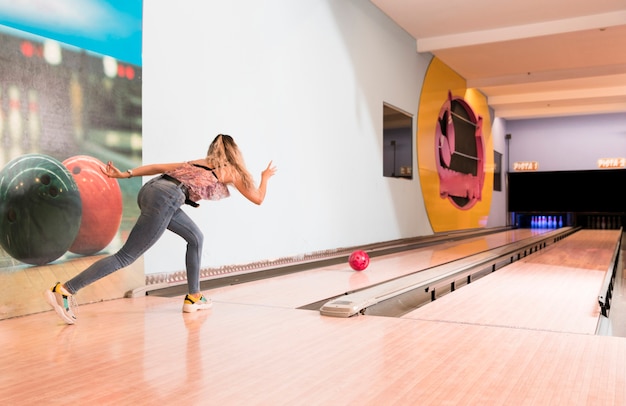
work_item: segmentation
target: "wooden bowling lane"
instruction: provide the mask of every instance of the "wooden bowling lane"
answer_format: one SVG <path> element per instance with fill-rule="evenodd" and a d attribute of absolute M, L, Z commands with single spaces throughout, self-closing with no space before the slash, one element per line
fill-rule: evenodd
<path fill-rule="evenodd" d="M 405 318 L 521 328 L 587 334 L 595 334 L 600 314 L 598 295 L 617 243 L 621 237 L 621 230 L 582 230 L 545 249 L 511 264 L 484 278 L 478 280 L 451 294 L 444 296 L 425 306 L 406 314 Z"/>
<path fill-rule="evenodd" d="M 272 278 L 250 282 L 240 285 L 222 287 L 204 292 L 215 301 L 221 302 L 240 303 L 296 308 L 337 296 L 412 273 L 420 271 L 474 254 L 532 237 L 552 230 L 516 229 L 457 241 L 453 241 L 387 255 L 372 257 L 369 266 L 365 271 L 357 272 L 351 269 L 348 263 L 328 266 Z"/>
<path fill-rule="evenodd" d="M 210 311 L 181 314 L 182 297 L 173 298 L 145 296 L 140 298 L 115 300 L 81 306 L 79 322 L 73 326 L 65 326 L 50 312 L 0 321 L 0 403 L 8 405 L 64 404 L 131 405 L 178 404 L 195 405 L 513 405 L 626 405 L 626 342 L 619 338 L 467 324 L 371 316 L 362 316 L 346 319 L 322 317 L 318 312 L 254 305 L 218 303 Z"/>

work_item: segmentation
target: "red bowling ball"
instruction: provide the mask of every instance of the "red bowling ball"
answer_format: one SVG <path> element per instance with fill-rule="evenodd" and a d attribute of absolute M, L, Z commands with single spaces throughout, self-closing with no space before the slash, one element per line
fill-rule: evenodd
<path fill-rule="evenodd" d="M 370 259 L 368 255 L 365 251 L 361 250 L 356 250 L 350 255 L 349 259 L 349 263 L 352 269 L 356 271 L 362 271 L 366 269 L 369 265 Z"/>
<path fill-rule="evenodd" d="M 113 239 L 121 223 L 123 206 L 121 190 L 117 180 L 108 177 L 100 170 L 106 165 L 94 157 L 82 155 L 67 158 L 63 163 L 72 175 L 78 187 L 82 204 L 82 218 L 78 234 L 70 248 L 70 252 L 83 255 L 95 254 L 105 248 Z"/>

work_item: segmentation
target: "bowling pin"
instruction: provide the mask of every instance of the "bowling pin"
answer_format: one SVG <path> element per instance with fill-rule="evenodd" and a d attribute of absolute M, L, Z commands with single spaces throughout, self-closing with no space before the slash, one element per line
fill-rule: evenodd
<path fill-rule="evenodd" d="M 84 111 L 83 90 L 77 74 L 73 74 L 70 80 L 70 100 L 72 115 L 72 120 L 74 131 L 74 137 L 78 145 L 82 144 L 85 137 L 85 133 L 83 119 Z"/>
<path fill-rule="evenodd" d="M 10 143 L 9 152 L 9 158 L 12 159 L 17 157 L 23 154 L 23 120 L 21 110 L 20 89 L 15 85 L 11 85 L 9 88 L 9 102 L 8 121 L 9 139 Z"/>
<path fill-rule="evenodd" d="M 0 91 L 0 169 L 4 167 L 9 160 L 8 149 L 6 143 L 4 129 L 5 129 L 4 122 L 5 124 L 4 116 L 4 112 L 1 107 L 3 103 L 2 104 L 2 99 L 1 88 Z"/>
<path fill-rule="evenodd" d="M 37 90 L 31 89 L 28 93 L 28 127 L 29 153 L 39 153 L 41 150 L 41 126 Z"/>

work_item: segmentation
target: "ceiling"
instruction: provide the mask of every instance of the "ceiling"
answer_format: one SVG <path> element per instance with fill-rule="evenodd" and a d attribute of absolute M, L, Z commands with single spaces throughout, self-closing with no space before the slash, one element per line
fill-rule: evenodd
<path fill-rule="evenodd" d="M 446 0 L 369 0 L 416 40 L 417 52 L 432 53 L 466 80 L 468 88 L 476 88 L 484 93 L 497 116 L 510 120 L 564 116 L 626 112 L 626 0 Z"/>

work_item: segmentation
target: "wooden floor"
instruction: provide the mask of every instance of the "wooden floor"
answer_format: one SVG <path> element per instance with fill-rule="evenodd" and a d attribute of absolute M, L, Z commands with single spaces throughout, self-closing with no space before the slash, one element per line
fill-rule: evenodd
<path fill-rule="evenodd" d="M 360 274 L 340 265 L 205 292 L 216 302 L 212 310 L 190 314 L 181 313 L 182 299 L 153 296 L 114 300 L 80 306 L 79 323 L 65 327 L 51 311 L 0 321 L 0 405 L 87 403 L 101 405 L 152 405 L 156 404 L 227 405 L 626 405 L 626 337 L 593 335 L 598 316 L 597 297 L 604 261 L 621 234 L 607 230 L 584 230 L 531 255 L 400 318 L 372 316 L 359 316 L 347 319 L 322 316 L 319 312 L 296 308 L 332 295 L 338 290 L 367 285 L 400 273 L 422 269 L 459 254 L 468 255 L 468 244 L 481 249 L 497 242 L 494 236 L 480 237 L 481 242 L 471 241 L 443 245 L 373 259 L 369 268 Z M 516 239 L 511 233 L 501 233 L 500 241 Z M 559 288 L 543 288 L 554 282 Z"/>
<path fill-rule="evenodd" d="M 50 264 L 39 266 L 26 265 L 15 261 L 0 268 L 0 285 L 4 288 L 0 297 L 0 320 L 50 310 L 49 304 L 41 300 L 41 293 L 59 281 L 63 282 L 68 280 L 85 269 L 104 255 L 99 255 L 83 257 L 76 255 L 75 256 Z M 76 297 L 79 304 L 123 298 L 126 292 L 145 285 L 143 258 L 141 258 L 131 265 L 85 288 Z M 24 292 L 37 292 L 34 294 L 29 294 Z"/>

